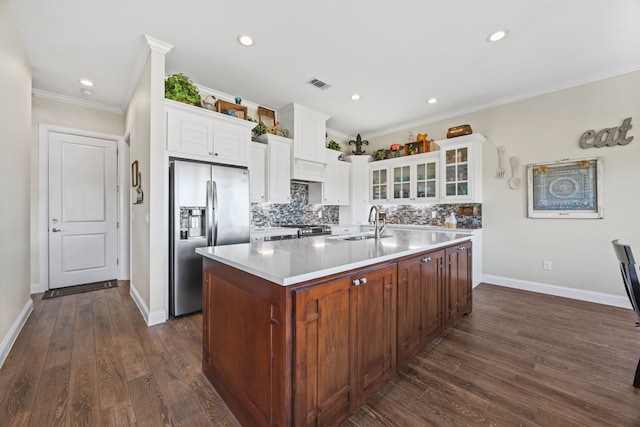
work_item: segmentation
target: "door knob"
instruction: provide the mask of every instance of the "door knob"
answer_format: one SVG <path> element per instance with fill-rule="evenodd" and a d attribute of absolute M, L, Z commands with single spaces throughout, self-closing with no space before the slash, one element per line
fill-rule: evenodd
<path fill-rule="evenodd" d="M 60 229 L 54 228 L 53 227 L 51 231 L 54 232 L 59 232 L 63 231 Z"/>

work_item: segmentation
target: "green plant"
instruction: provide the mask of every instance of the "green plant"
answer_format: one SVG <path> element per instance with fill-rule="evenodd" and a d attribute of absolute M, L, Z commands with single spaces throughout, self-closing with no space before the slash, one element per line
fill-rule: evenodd
<path fill-rule="evenodd" d="M 387 149 L 378 149 L 372 153 L 374 160 L 382 160 L 386 159 L 390 155 L 391 151 Z"/>
<path fill-rule="evenodd" d="M 276 123 L 273 127 L 269 128 L 260 120 L 256 126 L 252 129 L 253 135 L 256 137 L 268 133 L 278 136 L 287 137 L 289 133 L 288 129 L 279 129 L 278 127 L 279 123 Z M 248 117 L 248 121 L 255 122 L 254 118 Z"/>
<path fill-rule="evenodd" d="M 201 99 L 197 88 L 189 78 L 180 73 L 169 76 L 165 81 L 165 98 L 197 106 L 201 106 Z"/>
<path fill-rule="evenodd" d="M 335 141 L 331 139 L 327 145 L 327 148 L 338 151 L 342 151 L 342 149 L 340 145 Z"/>

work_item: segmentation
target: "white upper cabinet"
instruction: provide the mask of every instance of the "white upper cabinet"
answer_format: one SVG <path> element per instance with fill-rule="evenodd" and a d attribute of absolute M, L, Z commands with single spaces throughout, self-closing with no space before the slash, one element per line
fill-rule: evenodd
<path fill-rule="evenodd" d="M 390 161 L 390 168 L 391 190 L 389 196 L 390 203 L 433 203 L 439 201 L 439 186 L 438 177 L 440 172 L 438 168 L 439 162 L 439 152 L 431 152 L 422 154 L 404 157 L 396 159 Z"/>
<path fill-rule="evenodd" d="M 289 203 L 291 199 L 290 196 L 290 165 L 291 139 L 269 134 L 265 134 L 257 138 L 260 142 L 252 142 L 251 179 L 251 201 L 259 203 Z"/>
<path fill-rule="evenodd" d="M 251 142 L 251 161 L 249 169 L 250 169 L 250 201 L 253 203 L 266 203 L 266 187 L 267 175 L 266 171 L 267 161 L 267 145 L 259 142 Z"/>
<path fill-rule="evenodd" d="M 326 163 L 324 174 L 323 182 L 319 183 L 313 182 L 309 184 L 309 204 L 338 205 L 346 205 L 350 204 L 350 186 L 351 164 L 343 161 L 337 160 L 341 153 L 335 150 L 329 149 L 325 149 L 323 154 L 325 155 Z"/>
<path fill-rule="evenodd" d="M 371 156 L 365 155 L 354 155 L 346 157 L 347 161 L 351 163 L 351 204 L 369 204 L 369 164 L 372 158 Z"/>
<path fill-rule="evenodd" d="M 188 105 L 170 100 L 165 100 L 167 150 L 170 155 L 225 164 L 244 166 L 249 166 L 250 160 L 250 153 L 251 129 L 256 125 L 254 123 L 201 108 Z"/>
<path fill-rule="evenodd" d="M 292 179 L 322 182 L 324 178 L 325 157 L 324 153 L 325 147 L 326 122 L 330 116 L 310 109 L 297 103 L 292 103 L 278 110 L 276 117 L 282 128 L 289 129 L 293 137 L 293 142 L 291 160 L 292 164 L 291 173 Z"/>
<path fill-rule="evenodd" d="M 440 187 L 441 191 L 440 200 L 446 203 L 456 203 L 463 202 L 482 203 L 482 144 L 487 140 L 483 135 L 476 133 L 435 142 L 440 146 Z"/>
<path fill-rule="evenodd" d="M 441 150 L 369 163 L 369 172 L 368 191 L 371 203 L 378 204 L 390 203 L 399 204 L 432 203 L 482 203 L 482 143 L 487 139 L 480 134 L 473 134 L 435 142 Z"/>

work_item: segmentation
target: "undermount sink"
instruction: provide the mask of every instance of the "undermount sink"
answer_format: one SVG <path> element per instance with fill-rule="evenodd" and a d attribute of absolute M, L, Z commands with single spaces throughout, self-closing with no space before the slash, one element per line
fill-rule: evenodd
<path fill-rule="evenodd" d="M 356 235 L 354 236 L 337 237 L 334 239 L 341 240 L 347 240 L 351 241 L 360 240 L 375 239 L 375 235 Z M 378 238 L 382 238 L 389 237 L 391 236 L 381 236 Z"/>

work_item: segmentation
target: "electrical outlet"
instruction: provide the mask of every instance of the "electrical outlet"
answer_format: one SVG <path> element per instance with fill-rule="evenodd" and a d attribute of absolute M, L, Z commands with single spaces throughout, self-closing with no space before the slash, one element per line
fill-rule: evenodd
<path fill-rule="evenodd" d="M 543 262 L 543 269 L 546 270 L 552 270 L 552 262 L 547 260 L 546 260 L 544 261 Z"/>
<path fill-rule="evenodd" d="M 432 219 L 435 219 L 437 216 L 437 211 L 432 211 L 431 216 Z"/>

